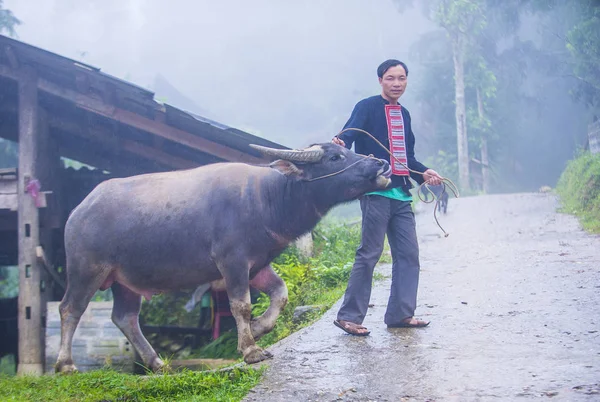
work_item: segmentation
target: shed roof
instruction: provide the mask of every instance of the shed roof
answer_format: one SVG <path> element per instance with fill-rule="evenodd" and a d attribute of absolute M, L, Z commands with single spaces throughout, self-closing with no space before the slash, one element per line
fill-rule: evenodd
<path fill-rule="evenodd" d="M 263 163 L 268 162 L 249 144 L 255 144 L 276 148 L 286 148 L 282 145 L 155 100 L 153 92 L 105 73 L 98 68 L 4 36 L 0 35 L 0 136 L 15 140 L 5 126 L 3 132 L 1 122 L 16 124 L 18 81 L 24 79 L 37 79 L 40 105 L 48 112 L 50 131 L 60 142 L 63 155 L 106 169 L 108 163 L 116 170 L 118 165 L 138 166 L 140 171 L 186 168 L 221 161 L 236 161 L 252 163 Z M 112 159 L 118 156 L 121 162 L 117 163 Z M 124 153 L 131 158 L 123 158 Z"/>

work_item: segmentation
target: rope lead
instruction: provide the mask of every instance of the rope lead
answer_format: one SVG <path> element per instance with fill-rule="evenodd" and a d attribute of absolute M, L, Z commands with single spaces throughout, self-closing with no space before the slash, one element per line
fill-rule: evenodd
<path fill-rule="evenodd" d="M 443 228 L 439 222 L 437 216 L 437 211 L 440 200 L 430 188 L 427 182 L 424 181 L 419 187 L 417 193 L 418 198 L 424 203 L 428 204 L 433 202 L 435 199 L 434 214 L 435 222 L 444 234 L 444 238 L 450 235 Z M 405 164 L 396 158 L 383 144 L 367 131 L 356 128 L 346 128 L 339 132 L 335 137 L 339 137 L 344 132 L 352 130 L 365 134 L 375 141 L 379 145 L 398 163 L 405 167 L 410 172 L 424 176 L 424 172 L 419 172 L 411 169 Z M 440 197 L 446 192 L 446 187 L 448 186 L 455 196 L 457 198 L 459 198 L 459 192 L 456 185 L 449 178 L 442 178 L 442 190 Z M 422 189 L 424 185 L 434 198 L 430 201 L 426 196 L 423 198 L 422 194 L 424 195 Z"/>

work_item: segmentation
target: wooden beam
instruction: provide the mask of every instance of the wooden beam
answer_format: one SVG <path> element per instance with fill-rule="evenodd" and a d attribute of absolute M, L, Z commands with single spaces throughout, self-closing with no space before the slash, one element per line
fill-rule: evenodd
<path fill-rule="evenodd" d="M 265 163 L 265 160 L 208 140 L 185 131 L 169 126 L 165 124 L 145 117 L 135 113 L 120 109 L 114 106 L 105 104 L 102 100 L 78 93 L 72 90 L 61 87 L 46 80 L 40 79 L 39 86 L 40 90 L 61 98 L 71 101 L 78 107 L 138 129 L 158 136 L 216 156 L 227 161 L 245 162 L 259 164 Z"/>
<path fill-rule="evenodd" d="M 179 129 L 149 119 L 137 114 L 121 109 L 115 109 L 112 116 L 106 116 L 116 120 L 122 123 L 153 134 L 158 136 L 216 156 L 227 161 L 238 162 L 244 162 L 258 164 L 265 163 L 265 160 L 252 156 L 228 147 L 210 141 L 203 138 Z"/>
<path fill-rule="evenodd" d="M 13 70 L 18 70 L 19 68 L 19 62 L 17 57 L 13 49 L 10 45 L 6 45 L 8 46 L 5 46 L 5 53 Z"/>
<path fill-rule="evenodd" d="M 87 93 L 89 91 L 90 87 L 90 83 L 87 75 L 82 72 L 79 72 L 75 74 L 76 84 L 76 86 L 79 92 L 83 93 Z"/>
<path fill-rule="evenodd" d="M 12 179 L 11 176 L 13 176 L 9 173 L 7 168 L 6 174 L 0 176 L 0 209 L 6 209 L 12 211 L 18 211 L 17 187 L 17 183 L 16 172 L 12 169 L 16 178 Z"/>
<path fill-rule="evenodd" d="M 61 287 L 63 291 L 66 291 L 66 283 L 60 277 L 51 263 L 46 256 L 43 247 L 39 246 L 36 249 L 36 256 L 39 262 L 46 270 L 57 284 Z"/>
<path fill-rule="evenodd" d="M 123 149 L 130 152 L 138 155 L 150 160 L 158 162 L 164 165 L 172 167 L 176 169 L 189 169 L 197 167 L 201 165 L 200 163 L 193 162 L 183 158 L 180 158 L 154 148 L 144 145 L 140 143 L 128 140 L 122 140 L 121 144 Z"/>
<path fill-rule="evenodd" d="M 114 105 L 106 104 L 104 100 L 85 95 L 40 78 L 37 85 L 40 90 L 74 103 L 78 107 L 94 113 L 155 135 L 216 156 L 227 161 L 261 164 L 268 162 L 266 159 L 260 158 L 214 142 L 168 125 L 163 122 L 153 120 L 132 112 L 118 108 Z M 0 75 L 14 79 L 18 79 L 18 75 L 5 66 L 0 64 Z"/>
<path fill-rule="evenodd" d="M 19 205 L 18 212 L 18 246 L 20 279 L 19 283 L 18 308 L 19 348 L 18 375 L 30 374 L 39 375 L 43 374 L 44 352 L 42 338 L 42 318 L 43 312 L 41 300 L 40 282 L 43 278 L 36 254 L 35 249 L 39 244 L 39 211 L 31 194 L 27 192 L 27 186 L 30 181 L 37 178 L 39 168 L 37 163 L 39 123 L 37 74 L 32 68 L 23 68 L 19 83 L 18 96 L 19 118 L 19 163 L 18 196 Z"/>
<path fill-rule="evenodd" d="M 202 164 L 169 154 L 165 152 L 131 140 L 123 139 L 119 139 L 119 145 L 120 149 L 130 152 L 148 159 L 176 169 L 187 169 L 197 167 Z M 50 126 L 60 129 L 77 136 L 99 142 L 109 146 L 114 146 L 115 133 L 102 129 L 82 126 L 82 125 L 53 116 L 49 119 Z"/>
<path fill-rule="evenodd" d="M 18 81 L 19 79 L 18 73 L 10 67 L 4 64 L 0 64 L 0 75 L 13 80 Z"/>

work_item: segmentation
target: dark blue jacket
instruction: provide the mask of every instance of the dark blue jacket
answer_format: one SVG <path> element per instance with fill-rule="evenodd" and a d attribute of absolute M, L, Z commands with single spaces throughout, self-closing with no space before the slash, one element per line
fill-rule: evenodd
<path fill-rule="evenodd" d="M 385 105 L 390 103 L 380 95 L 364 99 L 357 103 L 348 121 L 344 126 L 344 128 L 354 127 L 367 131 L 376 138 L 389 150 L 389 143 L 386 117 L 384 104 Z M 390 154 L 369 137 L 361 132 L 349 130 L 338 137 L 343 140 L 347 148 L 350 149 L 354 143 L 356 153 L 366 155 L 373 155 L 378 158 L 390 161 Z M 407 153 L 408 167 L 413 170 L 420 172 L 425 172 L 428 168 L 419 162 L 415 157 L 414 151 L 415 141 L 415 137 L 412 130 L 410 114 L 406 108 L 402 106 L 402 113 L 405 129 L 405 137 Z M 390 188 L 401 187 L 407 192 L 413 186 L 406 176 L 399 176 L 393 175 Z M 420 184 L 424 181 L 422 175 L 414 173 L 410 173 L 410 177 Z"/>

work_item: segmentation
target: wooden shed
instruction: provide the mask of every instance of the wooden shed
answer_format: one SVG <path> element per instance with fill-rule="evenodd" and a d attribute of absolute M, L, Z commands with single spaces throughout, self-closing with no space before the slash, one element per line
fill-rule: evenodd
<path fill-rule="evenodd" d="M 46 301 L 60 300 L 64 291 L 64 273 L 57 272 L 56 267 L 64 266 L 63 229 L 69 213 L 98 183 L 109 178 L 153 172 L 190 168 L 222 161 L 268 163 L 248 144 L 256 144 L 276 148 L 285 148 L 280 145 L 156 101 L 152 92 L 104 73 L 97 68 L 0 35 L 0 137 L 19 142 L 18 167 L 0 170 L 0 259 L 4 265 L 19 265 L 18 323 L 19 333 L 19 350 L 18 373 L 43 373 L 45 306 Z M 65 168 L 62 157 L 78 161 L 93 167 L 80 169 Z"/>

